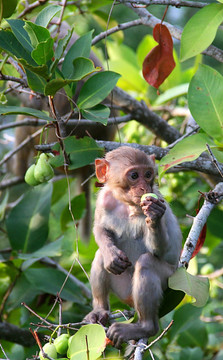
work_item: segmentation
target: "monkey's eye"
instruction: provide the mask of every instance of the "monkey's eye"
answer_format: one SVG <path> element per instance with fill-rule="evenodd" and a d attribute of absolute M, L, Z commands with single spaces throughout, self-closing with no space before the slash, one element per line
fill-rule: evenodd
<path fill-rule="evenodd" d="M 139 179 L 138 178 L 139 176 L 137 172 L 133 172 L 130 174 L 130 178 L 133 180 Z"/>
<path fill-rule="evenodd" d="M 149 169 L 145 174 L 145 178 L 150 178 L 152 175 L 152 173 Z"/>

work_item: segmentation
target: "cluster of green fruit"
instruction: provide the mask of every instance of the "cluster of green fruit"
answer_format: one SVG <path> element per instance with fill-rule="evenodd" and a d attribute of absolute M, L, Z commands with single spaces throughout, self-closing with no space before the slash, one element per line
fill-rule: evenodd
<path fill-rule="evenodd" d="M 43 350 L 45 354 L 46 354 L 53 359 L 58 359 L 58 354 L 66 356 L 67 352 L 69 355 L 69 347 L 71 342 L 72 336 L 71 337 L 67 334 L 63 334 L 61 335 L 55 339 L 53 343 L 47 343 L 43 346 Z M 43 352 L 41 350 L 39 353 L 40 360 L 46 360 L 46 357 L 43 356 Z M 61 360 L 68 360 L 67 356 L 62 358 L 59 359 Z"/>
<path fill-rule="evenodd" d="M 47 154 L 43 153 L 39 156 L 37 163 L 30 166 L 26 172 L 25 177 L 25 182 L 31 186 L 35 186 L 48 181 L 49 180 L 54 177 L 54 172 L 52 167 L 49 162 L 49 160 L 51 156 L 51 154 Z"/>

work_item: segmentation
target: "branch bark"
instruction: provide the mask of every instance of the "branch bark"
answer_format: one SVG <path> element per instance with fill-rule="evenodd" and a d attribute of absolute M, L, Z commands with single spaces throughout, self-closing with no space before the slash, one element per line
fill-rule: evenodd
<path fill-rule="evenodd" d="M 30 347 L 36 344 L 35 340 L 32 335 L 30 331 L 25 329 L 22 329 L 12 324 L 10 324 L 6 322 L 0 322 L 0 339 L 8 341 L 19 344 L 26 347 Z M 44 335 L 40 333 L 39 335 L 40 339 L 44 339 Z"/>
<path fill-rule="evenodd" d="M 150 27 L 154 28 L 156 24 L 159 24 L 161 20 L 152 15 L 147 9 L 139 7 L 133 7 L 132 4 L 125 0 L 119 0 L 120 4 L 121 3 L 132 10 L 143 20 L 143 24 Z M 222 63 L 223 61 L 223 50 L 220 49 L 212 45 L 211 45 L 202 53 L 205 55 L 211 56 L 213 58 Z M 167 22 L 161 22 L 164 23 L 162 24 L 167 26 L 171 34 L 175 39 L 179 40 L 181 39 L 182 29 L 178 28 Z"/>
<path fill-rule="evenodd" d="M 223 198 L 223 182 L 219 182 L 214 189 L 214 190 L 205 195 L 205 201 L 198 214 L 194 217 L 193 224 L 186 240 L 180 260 L 180 266 L 188 266 L 190 260 L 197 243 L 200 233 L 208 218 L 211 212 L 214 208 Z"/>

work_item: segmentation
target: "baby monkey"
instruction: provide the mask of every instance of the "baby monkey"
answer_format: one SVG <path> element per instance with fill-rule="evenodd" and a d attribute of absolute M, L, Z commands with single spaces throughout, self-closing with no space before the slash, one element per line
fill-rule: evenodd
<path fill-rule="evenodd" d="M 178 223 L 169 206 L 164 200 L 154 183 L 155 169 L 155 156 L 148 156 L 142 151 L 126 146 L 121 147 L 107 153 L 104 159 L 96 159 L 95 162 L 97 179 L 105 186 L 100 190 L 97 200 L 95 214 L 94 231 L 95 239 L 99 247 L 92 264 L 90 281 L 93 295 L 93 310 L 85 318 L 86 322 L 106 324 L 109 314 L 109 293 L 113 292 L 125 303 L 135 308 L 138 314 L 138 322 L 130 324 L 114 323 L 108 328 L 107 337 L 119 348 L 122 342 L 154 336 L 158 330 L 158 312 L 164 290 L 167 288 L 169 278 L 177 268 L 181 250 L 182 242 L 181 232 Z M 153 193 L 159 197 L 157 198 L 150 196 L 141 201 L 142 194 Z"/>

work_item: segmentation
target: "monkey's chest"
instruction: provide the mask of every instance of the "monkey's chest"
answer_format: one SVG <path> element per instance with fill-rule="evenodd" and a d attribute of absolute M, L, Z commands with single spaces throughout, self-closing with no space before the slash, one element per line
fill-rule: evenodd
<path fill-rule="evenodd" d="M 113 232 L 115 235 L 115 242 L 117 247 L 126 253 L 130 261 L 134 264 L 137 260 L 141 254 L 146 253 L 148 249 L 145 242 L 146 234 L 145 220 L 143 216 L 142 218 L 136 220 L 134 219 L 126 220 L 123 227 L 123 222 L 119 218 L 113 225 Z"/>

